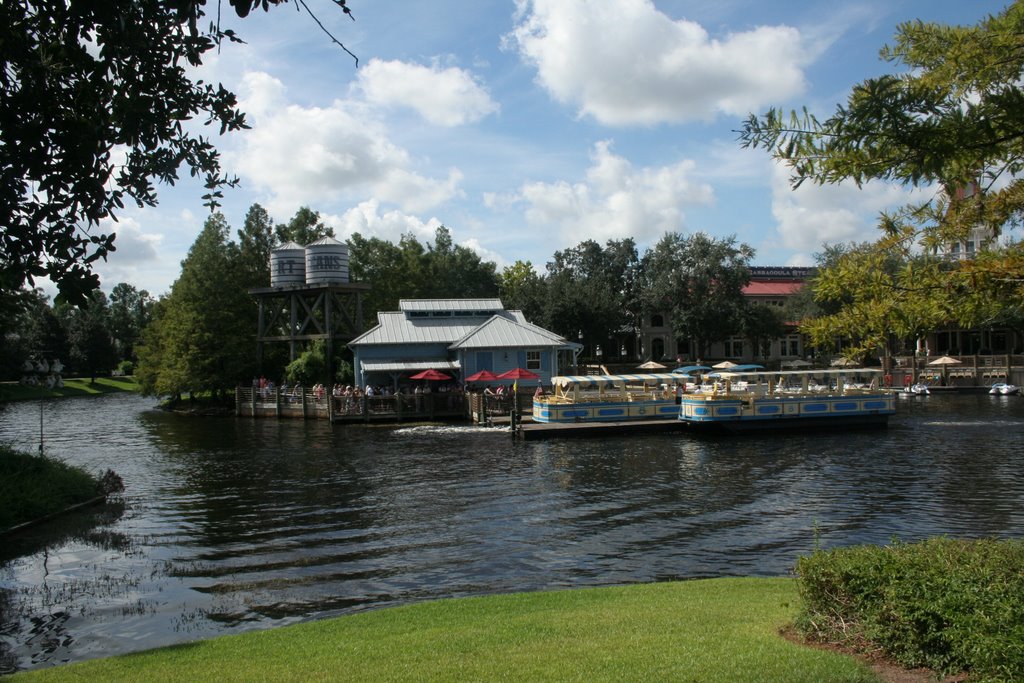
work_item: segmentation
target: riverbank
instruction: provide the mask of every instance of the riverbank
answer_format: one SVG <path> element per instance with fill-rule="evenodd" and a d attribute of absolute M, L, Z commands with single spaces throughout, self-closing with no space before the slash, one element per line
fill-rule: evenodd
<path fill-rule="evenodd" d="M 104 480 L 95 477 L 83 469 L 46 457 L 24 453 L 0 444 L 0 537 L 24 525 L 45 519 L 68 509 L 104 499 Z"/>
<path fill-rule="evenodd" d="M 797 601 L 796 584 L 792 579 L 728 578 L 441 600 L 359 613 L 286 627 L 204 640 L 140 653 L 16 674 L 11 681 L 79 680 L 84 681 L 139 680 L 155 681 L 326 680 L 441 680 L 620 681 L 698 680 L 704 682 L 865 682 L 882 680 L 866 665 L 849 656 L 799 645 L 783 637 L 782 630 L 795 617 Z"/>
<path fill-rule="evenodd" d="M 70 378 L 64 380 L 64 386 L 60 388 L 49 388 L 37 386 L 28 386 L 15 382 L 0 382 L 0 402 L 35 400 L 42 398 L 60 398 L 98 395 L 122 392 L 137 392 L 141 389 L 132 376 L 128 376 L 122 377 L 105 377 L 97 378 L 94 382 L 89 378 Z"/>

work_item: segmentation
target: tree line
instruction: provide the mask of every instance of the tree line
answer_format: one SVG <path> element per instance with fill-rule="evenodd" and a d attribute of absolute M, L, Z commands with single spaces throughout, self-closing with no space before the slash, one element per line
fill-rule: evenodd
<path fill-rule="evenodd" d="M 372 285 L 363 298 L 364 330 L 375 324 L 377 312 L 398 310 L 399 299 L 499 297 L 507 308 L 522 310 L 528 320 L 570 339 L 598 345 L 625 331 L 634 337 L 644 316 L 653 311 L 670 312 L 678 335 L 695 337 L 704 347 L 724 335 L 738 332 L 772 339 L 783 330 L 782 314 L 749 304 L 742 295 L 754 250 L 732 238 L 716 239 L 703 234 L 687 236 L 671 233 L 641 256 L 632 239 L 610 240 L 604 246 L 590 240 L 554 254 L 541 273 L 529 262 L 519 261 L 501 270 L 466 247 L 454 243 L 449 228 L 439 226 L 432 242 L 424 243 L 410 233 L 395 242 L 354 233 L 348 240 L 350 279 Z M 152 318 L 139 344 L 137 378 L 148 393 L 176 396 L 188 391 L 222 393 L 249 377 L 261 375 L 277 380 L 329 382 L 351 380 L 351 365 L 344 348 L 333 363 L 341 375 L 324 377 L 323 345 L 309 344 L 298 359 L 286 358 L 284 345 L 267 345 L 261 365 L 254 354 L 258 307 L 249 290 L 270 285 L 270 254 L 276 246 L 291 241 L 304 245 L 334 233 L 313 209 L 303 208 L 288 223 L 276 224 L 258 203 L 250 208 L 234 240 L 223 214 L 211 214 L 182 263 L 181 273 L 167 294 L 154 304 Z"/>

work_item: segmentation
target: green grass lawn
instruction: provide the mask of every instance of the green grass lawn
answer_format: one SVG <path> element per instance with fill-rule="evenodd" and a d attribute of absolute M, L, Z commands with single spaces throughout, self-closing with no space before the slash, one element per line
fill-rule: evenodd
<path fill-rule="evenodd" d="M 132 377 L 99 377 L 93 384 L 89 378 L 72 378 L 64 380 L 64 387 L 57 389 L 47 389 L 43 387 L 24 386 L 16 382 L 6 382 L 0 383 L 0 401 L 36 400 L 40 398 L 51 398 L 83 396 L 129 391 L 139 391 L 139 386 Z"/>
<path fill-rule="evenodd" d="M 731 578 L 443 600 L 371 611 L 292 626 L 206 640 L 130 655 L 16 674 L 12 680 L 95 681 L 308 681 L 312 680 L 377 681 L 660 681 L 820 683 L 878 681 L 873 672 L 852 658 L 792 644 L 778 633 L 796 615 L 796 585 L 793 579 Z"/>

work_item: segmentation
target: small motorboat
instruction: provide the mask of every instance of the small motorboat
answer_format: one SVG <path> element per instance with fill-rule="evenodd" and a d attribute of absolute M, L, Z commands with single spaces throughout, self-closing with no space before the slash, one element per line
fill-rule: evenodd
<path fill-rule="evenodd" d="M 904 392 L 907 394 L 917 396 L 930 395 L 930 391 L 927 384 L 921 383 L 914 383 L 905 387 Z"/>
<path fill-rule="evenodd" d="M 993 384 L 988 394 L 995 395 L 1017 395 L 1020 390 L 1019 386 L 1003 382 L 998 382 Z"/>

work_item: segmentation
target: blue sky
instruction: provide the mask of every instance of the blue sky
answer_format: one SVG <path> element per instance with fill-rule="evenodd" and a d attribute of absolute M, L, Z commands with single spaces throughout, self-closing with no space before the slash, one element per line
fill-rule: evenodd
<path fill-rule="evenodd" d="M 241 228 L 247 208 L 258 201 L 277 222 L 285 222 L 303 205 L 317 210 L 342 240 L 354 232 L 395 241 L 408 232 L 429 243 L 438 224 L 448 226 L 456 240 L 502 268 L 522 259 L 541 271 L 554 252 L 583 242 L 633 237 L 642 251 L 667 231 L 732 235 L 756 248 L 756 265 L 808 265 L 823 242 L 873 239 L 877 212 L 906 201 L 905 189 L 881 185 L 788 188 L 787 174 L 762 151 L 740 149 L 736 134 L 748 112 L 807 106 L 817 115 L 827 116 L 857 82 L 895 69 L 877 57 L 901 21 L 916 19 L 969 25 L 1006 5 L 986 0 L 707 1 L 671 0 L 434 0 L 430 2 L 348 0 L 357 21 L 347 18 L 328 0 L 306 0 L 327 29 L 359 57 L 359 67 L 292 3 L 239 20 L 225 14 L 221 22 L 248 42 L 226 45 L 195 75 L 236 91 L 253 129 L 223 137 L 206 128 L 222 151 L 225 170 L 240 177 L 241 187 L 227 191 L 223 211 L 233 229 Z M 118 250 L 97 268 L 107 291 L 123 280 L 157 295 L 167 292 L 207 215 L 198 185 L 187 180 L 174 187 L 161 186 L 159 207 L 123 210 L 116 226 Z"/>

